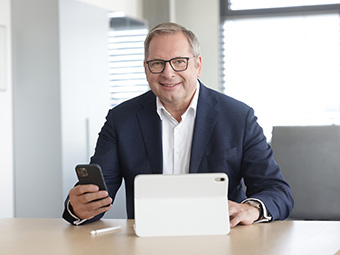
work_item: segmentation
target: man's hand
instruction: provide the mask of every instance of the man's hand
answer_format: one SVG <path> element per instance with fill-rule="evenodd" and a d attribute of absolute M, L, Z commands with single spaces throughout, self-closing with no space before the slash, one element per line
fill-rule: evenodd
<path fill-rule="evenodd" d="M 90 219 L 99 214 L 108 211 L 112 207 L 111 202 L 112 204 L 112 198 L 108 197 L 108 191 L 99 191 L 98 186 L 94 185 L 79 185 L 72 188 L 69 193 L 69 200 L 75 214 L 81 219 Z"/>
<path fill-rule="evenodd" d="M 229 200 L 228 202 L 230 221 L 230 227 L 232 228 L 239 224 L 248 225 L 252 224 L 255 221 L 259 218 L 260 213 L 258 209 L 253 206 L 250 205 L 245 203 L 244 204 L 240 204 Z"/>

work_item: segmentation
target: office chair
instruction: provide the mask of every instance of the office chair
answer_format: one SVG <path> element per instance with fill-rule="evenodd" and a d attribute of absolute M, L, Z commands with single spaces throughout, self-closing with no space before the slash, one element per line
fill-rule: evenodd
<path fill-rule="evenodd" d="M 271 144 L 274 152 L 274 158 L 280 166 L 283 174 L 288 183 L 290 184 L 295 202 L 295 205 L 291 215 L 291 219 L 312 220 L 340 220 L 340 126 L 278 126 L 273 128 L 272 140 Z"/>

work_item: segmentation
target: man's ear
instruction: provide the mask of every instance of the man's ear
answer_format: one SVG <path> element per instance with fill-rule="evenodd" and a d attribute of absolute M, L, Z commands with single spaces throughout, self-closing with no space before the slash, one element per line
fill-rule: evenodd
<path fill-rule="evenodd" d="M 196 63 L 197 73 L 197 78 L 200 77 L 201 73 L 202 63 L 202 56 L 200 55 L 199 54 L 196 58 L 195 65 Z"/>
<path fill-rule="evenodd" d="M 147 71 L 148 73 L 148 68 L 145 60 L 143 61 L 145 76 L 146 74 L 146 78 L 148 81 L 148 75 Z"/>
<path fill-rule="evenodd" d="M 144 59 L 143 64 L 145 73 L 146 75 L 146 73 L 147 69 L 146 71 L 147 65 L 145 60 Z"/>

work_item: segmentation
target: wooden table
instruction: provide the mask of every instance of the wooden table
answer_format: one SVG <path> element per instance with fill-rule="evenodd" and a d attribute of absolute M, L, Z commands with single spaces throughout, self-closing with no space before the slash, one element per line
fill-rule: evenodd
<path fill-rule="evenodd" d="M 268 255 L 273 254 L 277 255 L 282 254 L 340 254 L 340 222 L 330 221 L 280 221 L 269 223 L 256 224 L 249 226 L 236 226 L 228 235 L 220 236 L 176 237 L 147 237 L 141 238 L 136 236 L 132 228 L 133 220 L 102 220 L 91 224 L 80 226 L 73 226 L 61 219 L 34 219 L 13 218 L 9 219 L 0 219 L 0 255 L 15 255 L 38 254 L 51 255 L 56 254 L 61 255 L 76 254 L 87 255 L 85 254 L 98 255 L 108 254 L 131 255 L 139 254 L 148 255 L 165 255 L 169 254 L 173 255 L 190 254 L 200 255 L 231 254 L 261 254 Z M 112 226 L 122 226 L 120 231 L 91 236 L 90 231 Z"/>

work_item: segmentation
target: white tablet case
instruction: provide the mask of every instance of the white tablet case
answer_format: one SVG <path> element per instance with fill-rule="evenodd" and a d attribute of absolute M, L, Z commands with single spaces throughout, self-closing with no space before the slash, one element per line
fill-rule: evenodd
<path fill-rule="evenodd" d="M 226 174 L 222 173 L 208 173 L 206 174 L 166 175 L 138 175 L 135 179 L 135 231 L 137 235 L 141 237 L 150 236 L 171 236 L 224 235 L 228 234 L 230 230 L 229 222 L 228 203 L 227 190 L 228 192 L 228 178 Z"/>

